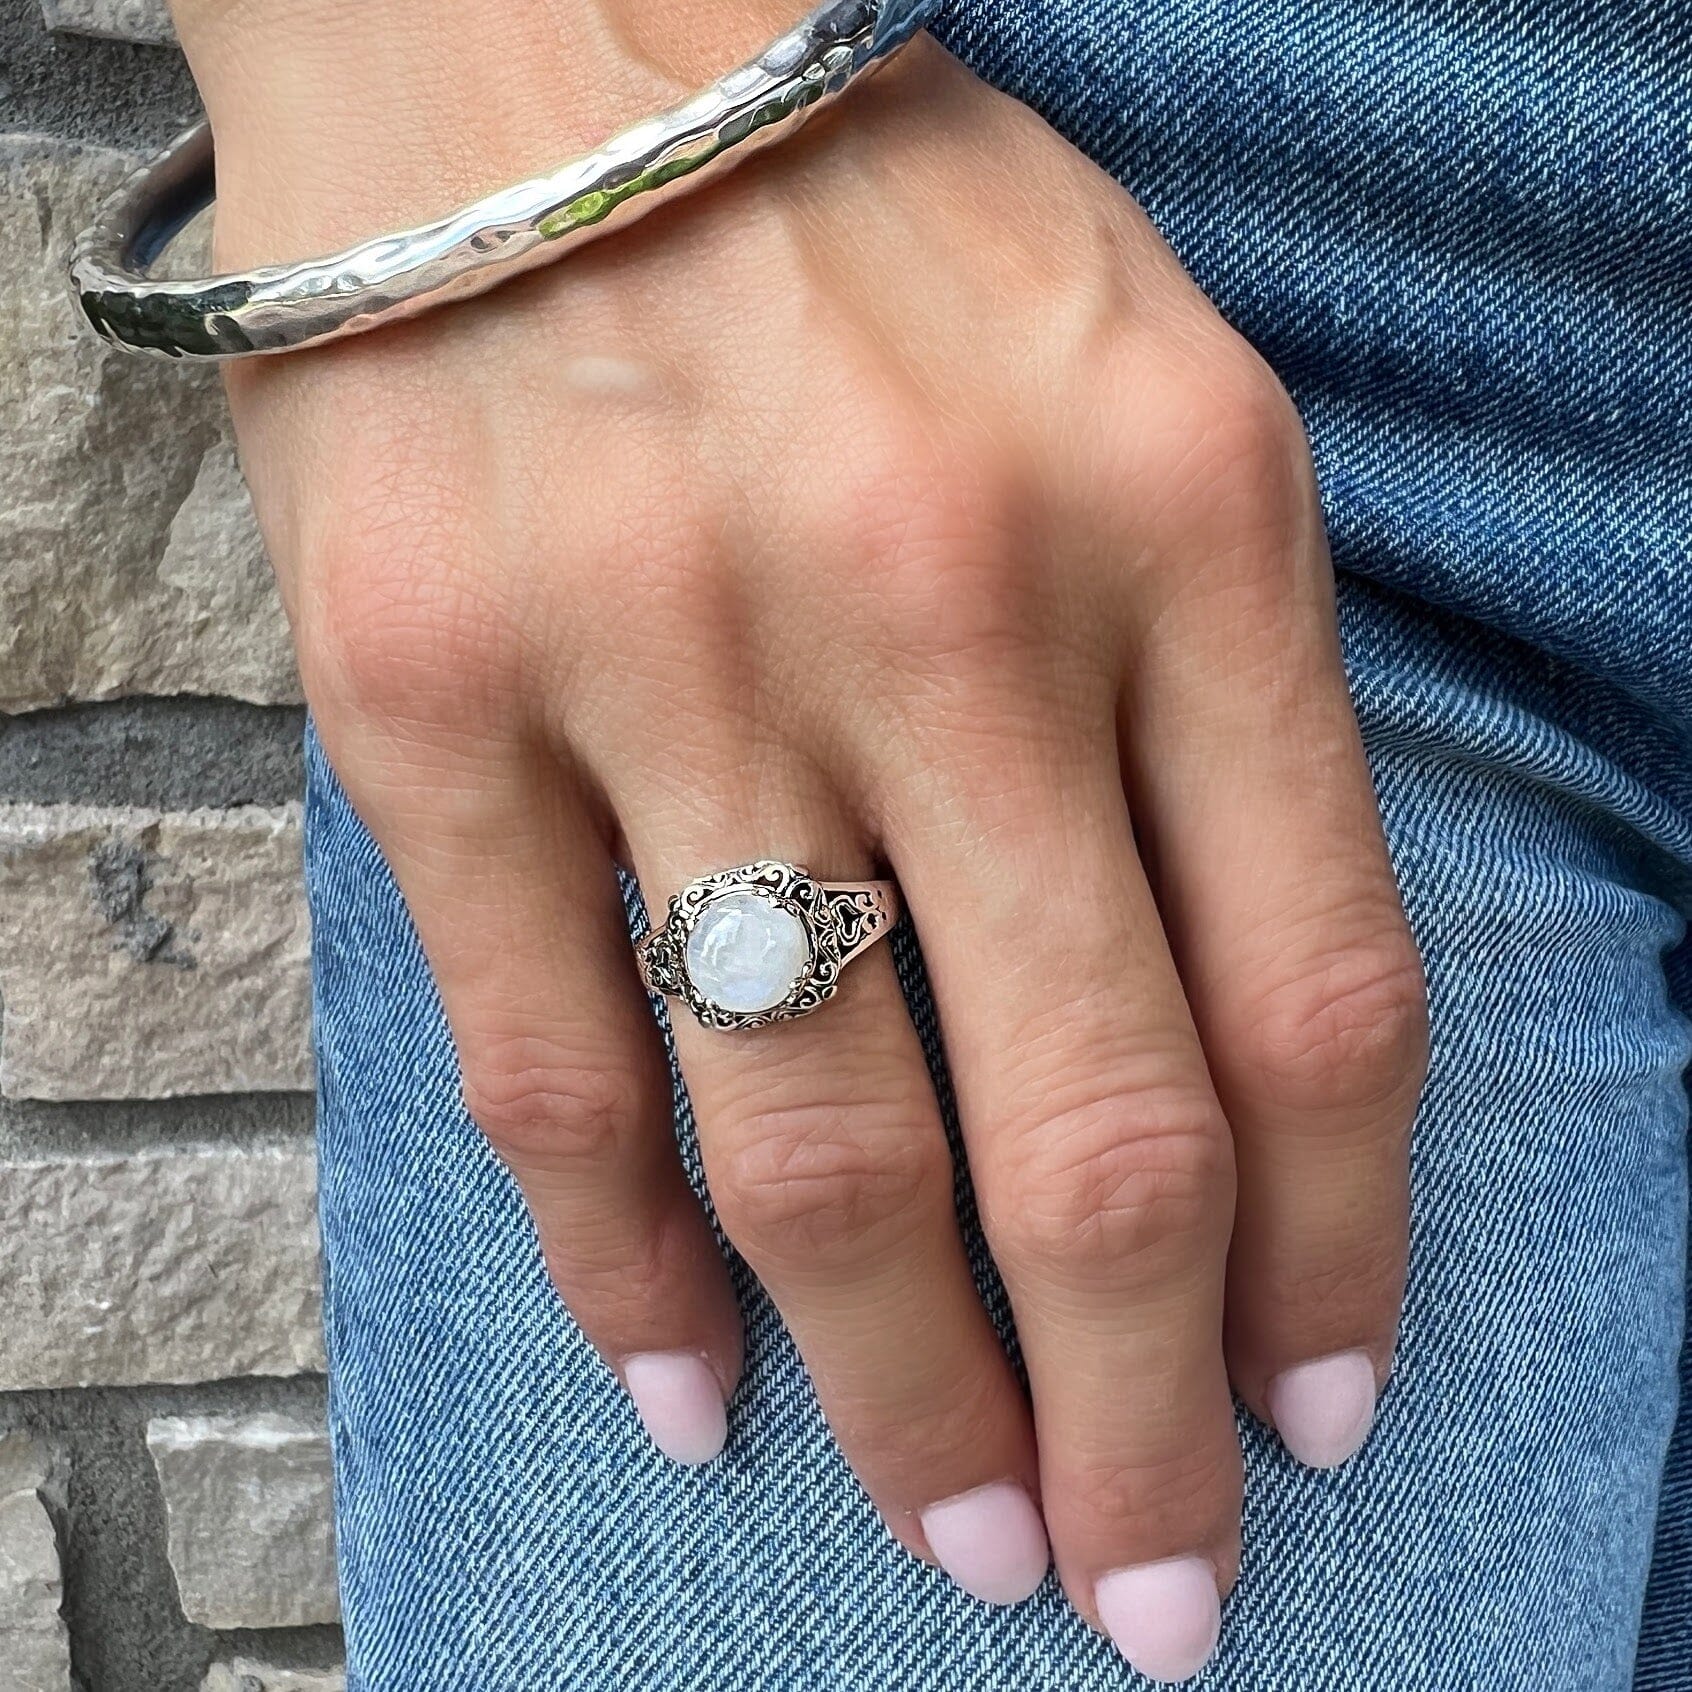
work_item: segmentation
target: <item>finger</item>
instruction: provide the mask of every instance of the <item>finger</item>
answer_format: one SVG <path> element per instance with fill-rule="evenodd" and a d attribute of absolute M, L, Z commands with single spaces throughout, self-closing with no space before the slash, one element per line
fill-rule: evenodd
<path fill-rule="evenodd" d="M 1035 1590 L 1048 1566 L 1028 1408 L 973 1283 L 955 1215 L 953 1168 L 927 1069 L 884 944 L 848 965 L 838 996 L 818 1016 L 738 1033 L 707 1030 L 679 1007 L 673 1020 L 710 1186 L 723 1226 L 769 1291 L 794 1335 L 841 1448 L 896 1535 L 914 1552 L 933 1556 L 964 1589 L 990 1602 L 1013 1603 Z M 650 910 L 662 913 L 670 896 L 702 874 L 773 856 L 806 865 L 828 880 L 864 878 L 871 872 L 866 842 L 798 761 L 766 746 L 744 757 L 703 758 L 687 777 L 658 777 L 640 794 L 615 795 Z"/>
<path fill-rule="evenodd" d="M 622 1379 L 656 1445 L 679 1463 L 706 1462 L 722 1448 L 726 1430 L 725 1403 L 739 1376 L 742 1344 L 739 1312 L 720 1252 L 685 1177 L 676 1144 L 668 1066 L 630 954 L 627 922 L 603 836 L 590 809 L 545 750 L 486 741 L 422 744 L 344 734 L 331 749 L 350 795 L 389 859 L 431 963 L 459 1052 L 466 1106 L 514 1176 L 532 1213 L 548 1270 L 583 1331 Z"/>
<path fill-rule="evenodd" d="M 893 852 L 925 950 L 945 1028 L 984 1225 L 1014 1306 L 1033 1391 L 1047 1521 L 1066 1586 L 1081 1611 L 1104 1625 L 1136 1668 L 1171 1679 L 1196 1672 L 1216 1642 L 1220 1597 L 1237 1566 L 1242 1467 L 1221 1351 L 1224 1266 L 1233 1192 L 1228 1136 L 1134 850 L 1109 724 L 1109 696 L 1100 695 L 1093 729 L 1002 732 L 992 745 L 928 743 L 919 795 L 902 796 Z"/>
<path fill-rule="evenodd" d="M 1155 634 L 1128 652 L 1122 722 L 1127 776 L 1142 840 L 1154 865 L 1159 901 L 1235 1142 L 1240 1188 L 1227 1303 L 1227 1349 L 1237 1390 L 1301 1461 L 1326 1468 L 1347 1459 L 1365 1440 L 1391 1360 L 1405 1276 L 1408 1233 L 1408 1135 L 1425 1067 L 1425 1008 L 1417 954 L 1402 914 L 1342 666 L 1319 502 L 1296 418 L 1265 370 L 1246 368 L 1246 390 L 1230 397 L 1233 493 L 1214 508 L 1235 515 L 1190 541 L 1221 562 L 1183 571 L 1183 588 L 1162 611 Z"/>

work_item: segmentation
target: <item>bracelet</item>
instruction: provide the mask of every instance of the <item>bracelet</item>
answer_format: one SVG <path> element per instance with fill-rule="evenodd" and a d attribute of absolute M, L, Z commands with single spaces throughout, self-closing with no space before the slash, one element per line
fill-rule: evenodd
<path fill-rule="evenodd" d="M 791 134 L 807 117 L 908 43 L 938 11 L 941 0 L 829 0 L 755 58 L 672 110 L 631 127 L 593 152 L 544 175 L 496 192 L 442 219 L 313 260 L 197 279 L 149 281 L 146 272 L 182 228 L 215 197 L 210 127 L 202 122 L 125 180 L 76 244 L 69 271 L 80 307 L 95 331 L 119 348 L 159 358 L 218 359 L 293 351 L 373 329 L 487 291 L 630 222 L 730 169 L 756 149 Z"/>

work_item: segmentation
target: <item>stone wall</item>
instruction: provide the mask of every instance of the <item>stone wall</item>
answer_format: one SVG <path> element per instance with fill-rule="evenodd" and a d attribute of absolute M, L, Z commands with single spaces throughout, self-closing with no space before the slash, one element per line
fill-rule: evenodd
<path fill-rule="evenodd" d="M 0 1692 L 338 1692 L 343 1685 L 333 1569 L 309 1092 L 307 923 L 299 884 L 301 715 L 286 634 L 234 458 L 215 377 L 123 359 L 77 330 L 62 277 L 66 246 L 128 162 L 194 116 L 193 88 L 173 47 L 163 0 L 0 0 L 0 846 Z"/>

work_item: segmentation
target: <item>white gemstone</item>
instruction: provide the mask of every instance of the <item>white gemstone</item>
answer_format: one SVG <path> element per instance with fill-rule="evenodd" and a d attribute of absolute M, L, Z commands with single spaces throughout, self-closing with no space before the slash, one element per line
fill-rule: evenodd
<path fill-rule="evenodd" d="M 785 1001 L 810 964 L 810 944 L 805 925 L 791 908 L 749 891 L 724 892 L 706 905 L 695 920 L 687 942 L 686 960 L 689 977 L 697 990 L 718 1007 L 734 1013 L 755 1013 L 770 1010 Z"/>

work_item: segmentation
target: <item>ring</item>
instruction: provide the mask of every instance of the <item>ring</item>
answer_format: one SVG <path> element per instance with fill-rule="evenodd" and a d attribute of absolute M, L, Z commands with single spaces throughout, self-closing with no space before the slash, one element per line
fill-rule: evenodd
<path fill-rule="evenodd" d="M 212 131 L 201 122 L 121 183 L 76 245 L 69 272 L 82 313 L 101 336 L 124 350 L 171 359 L 220 359 L 292 351 L 364 332 L 494 288 L 513 276 L 546 264 L 727 172 L 751 153 L 782 139 L 905 46 L 936 14 L 941 0 L 826 0 L 755 58 L 673 109 L 632 126 L 593 152 L 540 176 L 501 190 L 430 224 L 377 237 L 341 252 L 297 263 L 187 280 L 154 280 L 147 272 L 178 232 L 215 195 Z"/>
<path fill-rule="evenodd" d="M 812 1014 L 836 994 L 842 969 L 891 930 L 901 910 L 898 892 L 892 881 L 821 882 L 803 867 L 779 861 L 760 861 L 700 877 L 671 899 L 667 919 L 636 941 L 636 957 L 648 992 L 682 999 L 704 1026 L 716 1029 L 751 1029 Z"/>

